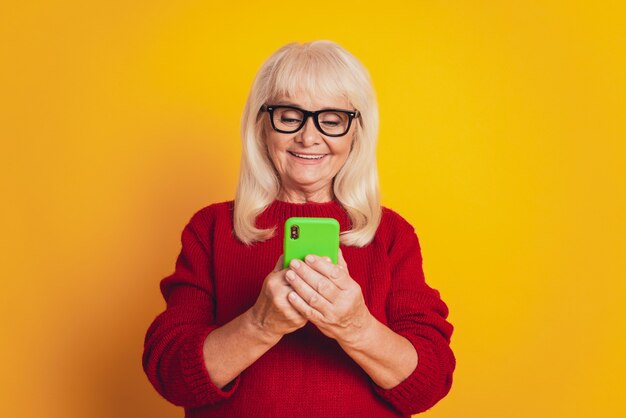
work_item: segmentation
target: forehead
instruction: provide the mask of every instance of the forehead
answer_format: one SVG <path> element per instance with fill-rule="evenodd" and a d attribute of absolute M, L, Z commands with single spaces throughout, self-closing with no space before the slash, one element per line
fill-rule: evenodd
<path fill-rule="evenodd" d="M 329 94 L 313 94 L 300 90 L 292 94 L 285 94 L 277 96 L 275 100 L 273 100 L 272 104 L 292 105 L 303 108 L 307 110 L 317 110 L 327 108 L 349 109 L 353 108 L 346 96 L 342 94 L 337 94 L 333 95 Z"/>

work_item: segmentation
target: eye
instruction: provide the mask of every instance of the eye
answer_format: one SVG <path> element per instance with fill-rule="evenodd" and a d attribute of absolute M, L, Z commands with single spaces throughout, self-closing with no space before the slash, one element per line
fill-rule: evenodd
<path fill-rule="evenodd" d="M 278 121 L 282 124 L 289 125 L 299 125 L 302 121 L 303 117 L 302 113 L 296 110 L 286 108 L 288 109 L 277 109 L 275 117 L 277 117 Z"/>
<path fill-rule="evenodd" d="M 337 112 L 325 112 L 320 114 L 319 121 L 323 126 L 331 128 L 334 127 L 343 126 L 347 121 L 347 115 Z"/>
<path fill-rule="evenodd" d="M 285 116 L 281 116 L 281 120 L 280 118 L 281 123 L 290 124 L 299 124 L 301 121 L 301 119 L 293 118 L 289 118 Z"/>

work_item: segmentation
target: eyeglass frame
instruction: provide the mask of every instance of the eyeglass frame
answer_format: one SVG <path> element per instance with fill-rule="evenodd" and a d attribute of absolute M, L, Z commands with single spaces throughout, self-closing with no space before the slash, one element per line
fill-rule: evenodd
<path fill-rule="evenodd" d="M 263 105 L 260 110 L 263 112 L 268 112 L 271 125 L 274 130 L 280 133 L 289 134 L 295 133 L 301 130 L 305 125 L 309 117 L 313 117 L 314 124 L 319 132 L 326 136 L 333 137 L 341 137 L 347 135 L 351 127 L 352 120 L 361 116 L 360 112 L 357 110 L 352 111 L 343 109 L 336 109 L 332 108 L 315 111 L 309 111 L 296 106 L 286 105 Z M 348 124 L 344 133 L 340 134 L 327 134 L 321 127 L 319 121 L 319 114 L 325 112 L 340 112 L 348 115 Z M 283 108 L 292 109 L 303 113 L 303 120 L 296 130 L 284 130 L 278 129 L 275 125 L 273 117 L 273 113 L 276 108 Z"/>

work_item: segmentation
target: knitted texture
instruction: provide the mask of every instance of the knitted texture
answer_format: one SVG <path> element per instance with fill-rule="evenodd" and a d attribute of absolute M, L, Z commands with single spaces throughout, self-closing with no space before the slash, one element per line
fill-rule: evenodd
<path fill-rule="evenodd" d="M 384 207 L 381 222 L 373 241 L 363 248 L 341 246 L 350 275 L 360 286 L 367 306 L 373 316 L 412 343 L 418 354 L 418 366 L 404 381 L 389 390 L 380 387 L 344 352 L 336 341 L 323 335 L 312 323 L 282 338 L 279 342 L 222 389 L 214 385 L 205 366 L 202 345 L 208 334 L 241 314 L 254 305 L 265 279 L 282 253 L 283 222 L 290 217 L 331 217 L 339 220 L 341 231 L 349 230 L 350 224 L 346 211 L 336 202 L 299 204 L 275 201 L 257 218 L 257 226 L 264 228 L 276 227 L 274 238 L 247 247 L 233 235 L 233 201 L 209 205 L 195 213 L 182 232 L 182 248 L 173 273 L 161 281 L 161 291 L 167 304 L 167 309 L 155 319 L 147 331 L 143 359 L 144 370 L 157 391 L 170 402 L 185 407 L 186 417 L 382 417 L 405 417 L 429 409 L 449 392 L 456 361 L 449 345 L 453 327 L 446 319 L 449 312 L 438 292 L 427 285 L 424 278 L 420 245 L 412 226 L 396 213 Z"/>

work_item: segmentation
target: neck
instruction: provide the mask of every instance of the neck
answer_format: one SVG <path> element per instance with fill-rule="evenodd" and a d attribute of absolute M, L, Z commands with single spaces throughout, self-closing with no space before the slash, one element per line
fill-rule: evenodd
<path fill-rule="evenodd" d="M 315 202 L 319 203 L 328 202 L 334 199 L 334 195 L 330 186 L 317 190 L 295 190 L 282 187 L 276 199 L 291 203 L 302 203 Z"/>

